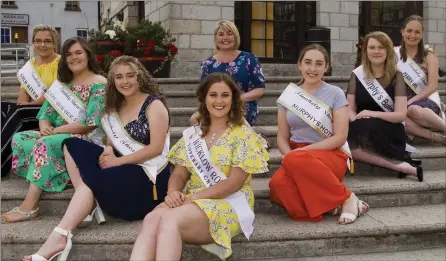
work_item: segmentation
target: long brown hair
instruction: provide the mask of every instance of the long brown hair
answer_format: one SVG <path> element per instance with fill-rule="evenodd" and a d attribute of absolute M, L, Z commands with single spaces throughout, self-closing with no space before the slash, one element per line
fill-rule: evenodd
<path fill-rule="evenodd" d="M 167 110 L 166 101 L 157 84 L 153 79 L 152 75 L 145 68 L 135 57 L 129 56 L 124 55 L 119 57 L 112 62 L 107 78 L 107 83 L 105 89 L 106 90 L 105 99 L 104 113 L 119 112 L 120 109 L 124 100 L 124 96 L 117 90 L 114 78 L 115 72 L 116 67 L 120 65 L 129 65 L 136 74 L 140 92 L 145 93 L 152 95 L 157 96 L 160 101 L 164 104 Z"/>
<path fill-rule="evenodd" d="M 300 51 L 300 52 L 298 60 L 298 64 L 301 64 L 304 57 L 307 52 L 311 50 L 316 50 L 322 53 L 324 57 L 325 63 L 326 61 L 326 66 L 329 66 L 329 63 L 330 57 L 328 53 L 324 47 L 318 44 L 311 44 L 306 46 Z M 304 78 L 302 77 L 300 81 L 299 81 L 297 85 L 300 85 L 304 83 Z"/>
<path fill-rule="evenodd" d="M 228 122 L 235 125 L 242 125 L 244 122 L 244 105 L 241 99 L 239 87 L 229 74 L 216 72 L 208 75 L 200 84 L 196 92 L 197 98 L 198 96 L 199 106 L 198 110 L 199 114 L 197 119 L 201 126 L 201 129 L 203 133 L 203 138 L 209 131 L 211 121 L 209 112 L 206 106 L 206 97 L 211 86 L 216 83 L 223 82 L 229 87 L 232 93 L 232 103 L 231 108 L 229 112 L 229 118 Z"/>
<path fill-rule="evenodd" d="M 61 58 L 58 64 L 58 81 L 65 83 L 70 83 L 73 79 L 73 72 L 69 69 L 67 61 L 67 54 L 70 47 L 75 44 L 79 43 L 87 55 L 88 61 L 88 66 L 89 70 L 96 74 L 100 75 L 104 75 L 103 71 L 102 71 L 94 53 L 92 51 L 88 45 L 87 41 L 85 39 L 78 37 L 75 37 L 68 39 L 64 42 L 61 53 Z"/>
<path fill-rule="evenodd" d="M 395 75 L 397 71 L 397 57 L 395 52 L 393 48 L 393 44 L 389 36 L 385 32 L 375 31 L 377 32 L 372 32 L 365 36 L 364 41 L 364 47 L 361 51 L 362 63 L 364 70 L 365 76 L 368 80 L 374 78 L 372 72 L 371 63 L 367 55 L 367 49 L 369 40 L 372 38 L 376 40 L 382 44 L 386 50 L 387 54 L 386 59 L 384 63 L 384 72 L 383 81 L 386 83 L 390 83 L 391 80 Z"/>
<path fill-rule="evenodd" d="M 404 31 L 408 23 L 412 21 L 416 21 L 420 23 L 422 27 L 422 30 L 421 34 L 423 34 L 424 28 L 423 22 L 423 18 L 421 16 L 415 15 L 411 15 L 404 20 L 403 25 L 401 30 Z M 425 49 L 424 45 L 425 46 L 423 38 L 421 38 L 418 44 L 416 57 L 417 56 L 420 60 L 422 60 L 426 57 L 429 52 L 429 50 Z M 407 58 L 406 48 L 404 40 L 404 37 L 402 36 L 400 51 L 400 54 L 403 61 L 406 62 Z"/>

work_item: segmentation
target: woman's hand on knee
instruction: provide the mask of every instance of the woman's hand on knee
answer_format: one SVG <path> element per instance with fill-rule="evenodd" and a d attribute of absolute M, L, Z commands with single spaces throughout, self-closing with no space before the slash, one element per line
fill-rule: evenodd
<path fill-rule="evenodd" d="M 41 128 L 40 127 L 40 131 L 39 133 L 41 137 L 52 135 L 53 135 L 53 133 L 54 127 L 50 126 L 45 126 Z"/>
<path fill-rule="evenodd" d="M 155 209 L 160 208 L 164 208 L 169 209 L 170 207 L 165 203 L 167 202 L 164 202 L 160 203 L 157 207 L 156 205 Z"/>
<path fill-rule="evenodd" d="M 180 207 L 186 199 L 186 195 L 183 193 L 179 191 L 171 191 L 173 192 L 168 192 L 167 196 L 165 198 L 165 203 L 171 208 Z"/>

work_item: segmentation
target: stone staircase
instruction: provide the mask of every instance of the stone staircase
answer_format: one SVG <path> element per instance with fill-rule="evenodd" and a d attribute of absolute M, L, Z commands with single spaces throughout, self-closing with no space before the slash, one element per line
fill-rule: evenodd
<path fill-rule="evenodd" d="M 264 97 L 260 102 L 260 114 L 256 130 L 266 135 L 273 147 L 270 151 L 269 172 L 254 176 L 253 187 L 255 194 L 255 209 L 256 215 L 255 230 L 249 242 L 241 235 L 233 240 L 233 260 L 278 260 L 282 261 L 301 260 L 312 261 L 325 260 L 444 260 L 446 253 L 446 148 L 418 139 L 415 146 L 418 150 L 413 157 L 422 159 L 425 172 L 425 180 L 422 184 L 414 178 L 398 179 L 396 173 L 382 168 L 355 162 L 355 175 L 347 175 L 344 182 L 359 197 L 370 204 L 370 211 L 351 225 L 336 225 L 336 218 L 328 214 L 321 223 L 294 222 L 282 208 L 271 203 L 269 199 L 269 179 L 280 164 L 280 157 L 275 136 L 277 132 L 277 107 L 275 102 L 282 91 L 290 81 L 297 82 L 297 77 L 269 77 L 267 81 L 267 89 Z M 44 193 L 41 202 L 42 220 L 32 222 L 3 225 L 1 234 L 2 246 L 1 260 L 21 260 L 23 255 L 35 252 L 61 218 L 73 194 L 72 188 L 60 193 Z M 99 226 L 95 224 L 82 230 L 75 230 L 73 239 L 74 245 L 69 260 L 127 260 L 138 232 L 141 221 L 131 222 L 108 218 L 106 224 Z M 194 92 L 198 83 L 198 79 L 158 79 L 161 88 L 167 97 L 171 115 L 171 137 L 172 143 L 177 141 L 186 127 L 197 103 Z M 25 197 L 28 186 L 24 180 L 13 177 L 3 179 L 1 193 L 2 200 L 1 211 L 6 211 L 19 204 Z M 186 245 L 183 254 L 183 260 L 216 260 L 216 258 L 198 247 Z M 1 99 L 15 99 L 18 85 L 12 83 L 2 89 Z M 348 77 L 327 77 L 326 81 L 346 89 Z M 442 100 L 446 101 L 446 78 L 441 78 L 439 90 Z"/>

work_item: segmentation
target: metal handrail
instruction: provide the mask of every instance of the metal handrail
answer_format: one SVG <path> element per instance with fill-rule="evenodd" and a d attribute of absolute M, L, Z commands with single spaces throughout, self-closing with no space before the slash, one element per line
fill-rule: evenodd
<path fill-rule="evenodd" d="M 30 56 L 30 53 L 29 48 L 19 47 L 15 47 L 11 48 L 3 48 L 2 47 L 1 52 L 6 51 L 15 51 L 15 60 L 16 70 L 17 72 L 19 68 L 18 67 L 19 56 L 18 53 L 20 51 L 24 51 L 26 52 L 26 56 L 29 60 Z"/>

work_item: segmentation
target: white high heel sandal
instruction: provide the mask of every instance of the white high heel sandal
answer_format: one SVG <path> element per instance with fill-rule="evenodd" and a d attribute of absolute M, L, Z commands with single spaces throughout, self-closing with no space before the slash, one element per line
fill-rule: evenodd
<path fill-rule="evenodd" d="M 97 222 L 99 225 L 105 223 L 106 221 L 104 214 L 97 201 L 95 199 L 96 205 L 96 207 L 92 210 L 91 214 L 86 217 L 77 227 L 78 229 L 84 228 L 88 226 L 92 223 L 93 219 L 93 215 L 95 217 Z"/>
<path fill-rule="evenodd" d="M 31 256 L 31 260 L 34 261 L 51 261 L 55 258 L 58 257 L 57 261 L 66 261 L 72 247 L 72 241 L 71 239 L 73 236 L 71 232 L 63 229 L 59 227 L 54 227 L 54 231 L 66 237 L 67 237 L 67 243 L 64 249 L 64 250 L 61 251 L 55 254 L 51 257 L 47 259 L 40 255 L 36 253 Z"/>

